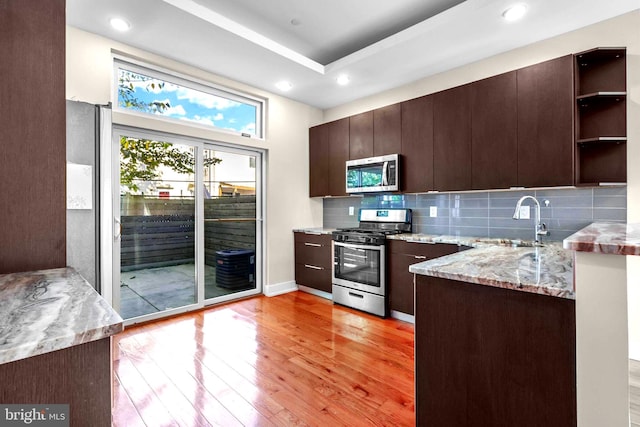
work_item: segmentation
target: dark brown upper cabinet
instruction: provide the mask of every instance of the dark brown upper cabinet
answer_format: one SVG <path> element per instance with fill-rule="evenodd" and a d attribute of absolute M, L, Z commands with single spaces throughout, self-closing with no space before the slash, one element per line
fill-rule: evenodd
<path fill-rule="evenodd" d="M 434 140 L 434 184 L 435 190 L 446 191 L 467 190 L 471 189 L 471 122 L 470 93 L 470 85 L 464 85 L 434 94 L 434 130 L 433 134 Z"/>
<path fill-rule="evenodd" d="M 349 159 L 356 159 L 372 157 L 374 152 L 373 145 L 373 118 L 374 114 L 372 110 L 367 112 L 352 116 L 349 119 L 349 138 L 348 142 L 349 148 Z"/>
<path fill-rule="evenodd" d="M 404 192 L 422 192 L 434 189 L 434 177 L 433 173 L 434 157 L 433 132 L 433 96 L 428 95 L 401 103 L 401 148 L 400 153 L 402 154 L 400 182 Z"/>
<path fill-rule="evenodd" d="M 330 195 L 329 188 L 329 126 L 325 124 L 309 128 L 309 196 L 314 197 Z"/>
<path fill-rule="evenodd" d="M 597 48 L 575 55 L 576 93 L 575 92 L 576 117 L 576 185 L 591 185 L 603 183 L 624 183 L 627 179 L 626 143 L 627 139 L 626 88 L 626 48 Z"/>
<path fill-rule="evenodd" d="M 514 71 L 475 82 L 470 85 L 472 158 L 471 167 L 472 177 L 471 181 L 473 189 L 491 189 L 508 188 L 517 185 L 517 111 L 515 107 L 517 94 L 516 75 Z"/>
<path fill-rule="evenodd" d="M 376 109 L 373 113 L 373 156 L 379 156 L 400 153 L 401 147 L 401 108 L 400 104 L 394 104 L 392 105 Z"/>
<path fill-rule="evenodd" d="M 328 123 L 328 132 L 329 136 L 328 141 L 329 148 L 328 152 L 329 160 L 328 176 L 329 188 L 329 194 L 335 196 L 342 196 L 347 195 L 346 190 L 346 161 L 349 160 L 349 136 L 350 120 L 348 117 L 332 122 Z"/>
<path fill-rule="evenodd" d="M 573 132 L 573 72 L 572 55 L 562 57 L 517 70 L 518 152 L 518 186 L 529 187 L 558 186 L 574 185 L 573 159 L 574 155 Z"/>

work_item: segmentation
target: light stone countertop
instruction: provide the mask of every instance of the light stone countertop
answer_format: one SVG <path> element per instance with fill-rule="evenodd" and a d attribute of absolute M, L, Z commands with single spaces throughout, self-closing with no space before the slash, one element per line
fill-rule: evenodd
<path fill-rule="evenodd" d="M 640 224 L 608 223 L 594 223 L 568 237 L 562 242 L 565 249 L 576 251 L 620 255 L 640 255 Z"/>
<path fill-rule="evenodd" d="M 122 319 L 96 291 L 71 267 L 0 275 L 0 360 L 0 364 L 7 363 L 97 340 L 111 336 L 123 330 Z"/>
<path fill-rule="evenodd" d="M 453 254 L 412 265 L 408 270 L 412 273 L 472 283 L 483 285 L 570 299 L 575 299 L 575 293 L 573 283 L 573 257 L 571 252 L 563 249 L 558 243 L 551 243 L 541 247 L 515 247 L 507 245 L 485 245 Z"/>
<path fill-rule="evenodd" d="M 336 228 L 332 228 L 312 227 L 308 227 L 306 228 L 297 228 L 292 230 L 295 232 L 300 232 L 314 234 L 328 234 L 330 235 L 333 231 L 337 230 Z"/>

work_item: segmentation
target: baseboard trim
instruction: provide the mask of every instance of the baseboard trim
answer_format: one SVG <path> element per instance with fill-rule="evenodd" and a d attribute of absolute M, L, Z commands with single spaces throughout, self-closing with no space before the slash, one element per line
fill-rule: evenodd
<path fill-rule="evenodd" d="M 330 300 L 332 300 L 332 294 L 302 285 L 298 285 L 299 290 L 302 291 Z"/>
<path fill-rule="evenodd" d="M 295 281 L 290 281 L 288 282 L 283 282 L 269 285 L 265 285 L 264 290 L 264 295 L 270 297 L 279 295 L 299 290 Z"/>
<path fill-rule="evenodd" d="M 391 310 L 390 315 L 390 317 L 406 322 L 410 323 L 415 324 L 415 319 L 413 315 L 411 315 L 393 310 Z"/>

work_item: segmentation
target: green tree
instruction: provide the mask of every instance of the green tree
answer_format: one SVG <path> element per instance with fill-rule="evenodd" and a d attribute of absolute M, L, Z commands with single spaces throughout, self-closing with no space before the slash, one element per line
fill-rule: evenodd
<path fill-rule="evenodd" d="M 160 167 L 168 167 L 178 173 L 193 174 L 195 169 L 195 159 L 192 151 L 182 151 L 171 143 L 152 140 L 132 138 L 123 136 L 120 140 L 120 183 L 133 192 L 141 191 L 138 184 L 142 181 L 152 181 L 161 177 Z M 164 87 L 164 83 L 143 75 L 123 70 L 120 70 L 118 84 L 119 103 L 121 107 L 152 113 L 161 113 L 170 107 L 170 103 L 159 101 L 145 102 L 136 97 L 135 90 L 137 83 L 146 82 L 145 90 L 149 91 Z M 214 158 L 205 158 L 204 167 L 220 163 L 222 159 Z"/>
<path fill-rule="evenodd" d="M 190 174 L 195 173 L 195 160 L 192 150 L 184 151 L 170 143 L 152 140 L 132 138 L 124 136 L 120 140 L 120 183 L 134 192 L 140 191 L 138 184 L 142 181 L 151 181 L 161 178 L 160 166 L 168 167 L 179 173 Z M 216 158 L 204 158 L 204 167 L 220 163 L 222 159 Z"/>
<path fill-rule="evenodd" d="M 160 113 L 171 107 L 169 102 L 159 101 L 155 100 L 147 103 L 137 98 L 135 93 L 136 87 L 140 83 L 145 83 L 145 90 L 147 91 L 164 88 L 165 83 L 144 75 L 120 69 L 118 81 L 118 103 L 120 107 L 137 110 L 150 113 Z"/>

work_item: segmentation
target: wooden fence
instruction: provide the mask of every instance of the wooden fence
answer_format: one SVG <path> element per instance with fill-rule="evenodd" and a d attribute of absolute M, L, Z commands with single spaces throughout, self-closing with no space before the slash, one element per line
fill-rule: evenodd
<path fill-rule="evenodd" d="M 123 196 L 121 203 L 122 236 L 121 241 L 121 270 L 127 271 L 195 262 L 195 220 L 193 199 L 168 199 L 146 198 L 142 196 Z M 215 251 L 231 249 L 248 249 L 255 250 L 256 226 L 256 209 L 255 196 L 241 196 L 210 199 L 205 199 L 205 264 L 215 266 Z"/>

